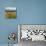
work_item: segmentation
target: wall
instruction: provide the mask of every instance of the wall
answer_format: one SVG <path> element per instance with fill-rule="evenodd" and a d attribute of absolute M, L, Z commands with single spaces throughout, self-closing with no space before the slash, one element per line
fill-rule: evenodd
<path fill-rule="evenodd" d="M 20 24 L 46 24 L 46 0 L 16 0 L 16 6 L 18 9 L 19 15 L 17 16 L 20 16 Z"/>
<path fill-rule="evenodd" d="M 10 31 L 11 32 L 18 32 L 17 28 L 17 24 L 46 24 L 46 0 L 0 0 L 0 6 L 1 4 L 0 9 L 0 44 L 3 43 L 8 43 L 8 41 L 7 37 Z M 13 7 L 12 6 L 17 8 L 17 18 L 15 19 L 10 19 L 12 20 L 6 19 L 4 17 L 4 9 L 5 7 L 9 7 L 9 6 Z M 16 40 L 16 42 L 17 42 L 17 41 Z"/>
<path fill-rule="evenodd" d="M 5 19 L 4 15 L 5 17 L 5 11 L 4 13 L 5 7 L 10 7 L 8 6 L 13 7 L 15 7 L 15 3 L 16 5 L 15 0 L 0 0 L 0 44 L 5 44 L 6 43 L 7 45 L 8 41 L 8 34 L 11 32 L 16 32 L 17 35 L 17 26 L 19 18 L 18 17 L 15 19 Z M 17 43 L 17 38 L 15 42 Z"/>

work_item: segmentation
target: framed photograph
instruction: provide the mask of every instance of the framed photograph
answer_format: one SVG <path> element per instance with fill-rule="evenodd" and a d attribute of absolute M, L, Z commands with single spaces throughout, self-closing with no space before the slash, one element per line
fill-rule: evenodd
<path fill-rule="evenodd" d="M 6 7 L 5 10 L 5 18 L 11 19 L 15 19 L 16 17 L 16 7 Z"/>
<path fill-rule="evenodd" d="M 21 25 L 22 24 L 18 25 L 18 33 L 21 35 L 18 35 L 18 36 L 20 40 L 19 41 L 23 40 L 23 39 L 27 40 L 36 41 L 46 41 L 46 25 L 33 25 L 23 24 Z"/>

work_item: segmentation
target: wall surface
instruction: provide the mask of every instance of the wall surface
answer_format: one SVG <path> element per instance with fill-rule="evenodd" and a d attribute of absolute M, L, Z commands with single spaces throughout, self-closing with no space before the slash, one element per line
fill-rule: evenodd
<path fill-rule="evenodd" d="M 20 24 L 46 24 L 46 0 L 18 0 L 20 1 L 16 0 L 16 5 L 18 6 L 15 6 L 19 9 L 20 13 L 19 12 L 20 20 Z"/>
<path fill-rule="evenodd" d="M 15 7 L 15 3 L 16 5 L 15 0 L 0 0 L 0 44 L 3 44 L 8 43 L 8 34 L 11 32 L 16 32 L 17 35 L 17 29 L 18 19 L 19 21 L 18 17 L 15 19 L 5 19 L 4 15 L 5 17 L 5 13 L 4 10 L 5 12 L 5 7 Z M 16 41 L 14 42 L 17 42 L 17 38 Z"/>
<path fill-rule="evenodd" d="M 8 43 L 8 39 L 7 39 L 9 32 L 18 32 L 17 28 L 17 24 L 46 24 L 46 0 L 0 0 L 0 44 L 3 44 Z M 16 7 L 17 9 L 17 18 L 15 19 L 11 19 L 9 20 L 10 19 L 5 19 L 4 16 L 4 11 L 5 9 L 3 8 L 8 7 L 10 6 L 11 7 Z M 17 40 L 16 41 L 17 43 Z"/>

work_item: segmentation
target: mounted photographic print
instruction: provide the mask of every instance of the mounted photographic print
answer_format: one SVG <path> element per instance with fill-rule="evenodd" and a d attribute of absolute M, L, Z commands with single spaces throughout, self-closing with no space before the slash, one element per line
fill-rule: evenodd
<path fill-rule="evenodd" d="M 15 19 L 16 17 L 16 7 L 6 7 L 5 10 L 5 18 L 11 19 Z"/>
<path fill-rule="evenodd" d="M 24 24 L 26 25 L 19 25 L 18 30 L 21 31 L 17 33 L 20 33 L 20 37 L 19 38 L 21 42 L 21 40 L 25 40 L 38 41 L 46 41 L 46 25 L 28 25 Z M 20 28 L 20 29 L 19 30 L 19 28 Z"/>

